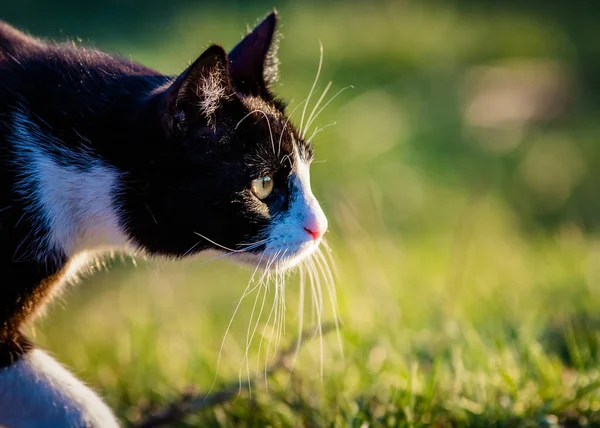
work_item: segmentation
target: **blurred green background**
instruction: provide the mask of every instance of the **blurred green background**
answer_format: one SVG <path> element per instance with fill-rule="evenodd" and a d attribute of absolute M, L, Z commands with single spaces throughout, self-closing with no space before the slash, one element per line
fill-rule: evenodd
<path fill-rule="evenodd" d="M 596 187 L 600 179 L 600 3 L 589 1 L 277 1 L 115 1 L 92 2 L 26 0 L 2 4 L 0 17 L 38 36 L 73 40 L 126 56 L 169 74 L 180 72 L 213 41 L 231 49 L 247 28 L 276 7 L 280 13 L 280 81 L 274 89 L 294 107 L 307 96 L 319 62 L 319 41 L 324 47 L 323 71 L 317 87 L 321 92 L 332 79 L 332 94 L 349 85 L 316 120 L 317 127 L 336 122 L 315 137 L 317 161 L 312 168 L 313 188 L 331 222 L 328 237 L 338 269 L 337 288 L 344 356 L 333 334 L 324 338 L 324 377 L 319 377 L 320 352 L 318 340 L 307 344 L 291 377 L 284 373 L 270 380 L 268 392 L 261 382 L 231 402 L 208 409 L 181 422 L 188 425 L 355 426 L 437 425 L 570 426 L 600 423 L 600 376 L 598 357 L 600 319 L 600 198 Z M 254 295 L 247 299 L 233 322 L 217 369 L 217 358 L 225 329 L 252 272 L 223 261 L 152 262 L 126 259 L 109 261 L 110 268 L 82 278 L 82 286 L 67 290 L 64 301 L 32 329 L 38 341 L 103 394 L 126 424 L 141 420 L 149 405 L 167 403 L 192 384 L 202 391 L 245 375 L 244 348 Z M 281 342 L 289 342 L 297 330 L 297 280 L 291 277 L 286 292 L 288 326 Z M 264 364 L 255 339 L 251 352 L 251 370 Z M 306 325 L 311 323 L 310 299 L 306 296 Z"/>

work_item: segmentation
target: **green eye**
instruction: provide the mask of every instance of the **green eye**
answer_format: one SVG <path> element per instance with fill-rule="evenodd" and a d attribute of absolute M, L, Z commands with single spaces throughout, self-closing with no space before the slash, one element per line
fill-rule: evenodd
<path fill-rule="evenodd" d="M 258 199 L 262 200 L 268 197 L 271 193 L 273 189 L 274 185 L 272 176 L 268 175 L 254 180 L 251 183 L 251 189 L 254 194 Z"/>

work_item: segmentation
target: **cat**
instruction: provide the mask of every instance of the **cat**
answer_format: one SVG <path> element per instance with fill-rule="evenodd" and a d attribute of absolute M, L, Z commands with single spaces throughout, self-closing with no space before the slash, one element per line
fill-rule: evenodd
<path fill-rule="evenodd" d="M 13 427 L 104 427 L 119 426 L 116 418 L 100 397 L 22 334 L 24 323 L 30 323 L 85 260 L 115 250 L 176 259 L 210 250 L 231 255 L 239 262 L 267 268 L 288 269 L 315 252 L 329 224 L 310 187 L 309 169 L 314 150 L 286 115 L 286 104 L 275 96 L 271 88 L 277 77 L 277 14 L 274 10 L 228 53 L 218 44 L 211 45 L 178 76 L 167 76 L 132 61 L 73 44 L 39 40 L 0 21 L 0 305 L 0 425 Z"/>

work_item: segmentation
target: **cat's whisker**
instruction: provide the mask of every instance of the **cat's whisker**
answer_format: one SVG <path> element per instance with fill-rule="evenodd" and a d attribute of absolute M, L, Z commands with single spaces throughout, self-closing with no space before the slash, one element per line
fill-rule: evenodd
<path fill-rule="evenodd" d="M 335 289 L 335 283 L 333 274 L 327 260 L 324 255 L 320 248 L 315 251 L 315 255 L 314 259 L 317 265 L 320 269 L 323 275 L 326 282 L 326 286 L 330 287 L 332 292 L 332 296 L 337 302 L 337 295 Z"/>
<path fill-rule="evenodd" d="M 237 253 L 246 251 L 248 250 L 243 248 L 241 249 L 232 249 L 218 243 L 199 233 L 194 231 L 193 233 L 198 236 L 206 240 L 212 244 L 218 247 L 226 250 L 232 253 Z M 268 239 L 264 239 L 247 245 L 248 246 L 252 245 L 265 243 Z"/>
<path fill-rule="evenodd" d="M 183 257 L 184 257 L 190 254 L 202 241 L 203 240 L 198 240 L 195 244 L 190 247 L 187 251 L 183 253 Z"/>
<path fill-rule="evenodd" d="M 273 264 L 276 261 L 278 252 L 275 255 L 271 257 L 265 267 L 264 273 L 262 277 L 261 276 L 261 281 L 258 283 L 250 290 L 240 298 L 240 300 L 247 296 L 248 295 L 253 293 L 264 281 L 265 275 L 266 277 L 267 284 L 270 280 L 270 270 Z"/>
<path fill-rule="evenodd" d="M 265 380 L 265 387 L 268 391 L 266 372 L 268 364 L 271 347 L 273 344 L 273 338 L 279 325 L 281 316 L 281 296 L 280 298 L 282 285 L 279 281 L 283 279 L 278 267 L 276 267 L 275 278 L 275 293 L 271 310 L 264 328 L 259 346 L 259 356 L 266 330 L 273 315 L 274 317 L 270 336 L 269 336 L 267 349 L 265 353 L 265 374 L 264 372 Z M 288 250 L 286 248 L 281 255 L 281 259 L 284 257 Z M 275 348 L 273 356 L 276 356 L 277 346 Z M 277 341 L 277 335 L 275 340 Z M 277 332 L 278 336 L 279 332 Z"/>
<path fill-rule="evenodd" d="M 250 381 L 249 358 L 249 350 L 257 327 L 263 312 L 264 305 L 268 289 L 265 285 L 264 289 L 264 295 L 263 300 L 259 314 L 257 318 L 255 328 L 250 336 L 250 332 L 258 299 L 260 295 L 260 288 L 255 300 L 248 324 L 248 328 L 246 338 L 245 354 L 240 368 L 239 375 L 240 387 L 241 385 L 241 379 L 244 362 L 246 363 L 247 377 L 250 393 Z M 258 283 L 258 286 L 264 285 L 266 276 L 268 282 L 270 278 L 270 269 L 272 264 L 276 262 L 279 252 L 278 252 L 270 258 L 265 270 Z"/>
<path fill-rule="evenodd" d="M 322 252 L 320 248 L 316 252 L 316 256 L 315 260 L 319 268 L 325 279 L 325 283 L 331 306 L 332 313 L 339 350 L 344 358 L 344 353 L 340 330 L 338 313 L 337 296 L 333 275 Z"/>
<path fill-rule="evenodd" d="M 254 317 L 255 312 L 258 300 L 261 294 L 261 289 L 260 287 L 263 283 L 263 281 L 268 271 L 265 271 L 258 282 L 259 290 L 256 295 L 248 324 L 246 339 L 245 353 L 240 368 L 239 373 L 240 391 L 241 393 L 241 380 L 243 367 L 245 362 L 246 369 L 247 373 L 248 387 L 248 392 L 251 397 L 251 385 L 250 381 L 249 360 L 250 336 L 250 331 Z M 260 314 L 258 318 L 260 320 Z M 266 295 L 266 289 L 265 292 Z"/>
<path fill-rule="evenodd" d="M 280 134 L 280 137 L 278 143 L 278 148 L 277 157 L 279 157 L 281 148 L 281 143 L 286 129 L 293 115 L 300 106 L 301 106 L 308 101 L 308 98 L 307 98 L 296 106 L 292 111 L 285 121 L 284 126 Z M 286 155 L 287 158 L 290 155 Z"/>
<path fill-rule="evenodd" d="M 316 127 L 312 134 L 310 136 L 307 140 L 307 141 L 312 142 L 316 135 L 320 132 L 329 127 L 333 126 L 337 124 L 337 121 L 333 121 L 335 122 L 331 122 L 325 125 L 320 127 Z"/>
<path fill-rule="evenodd" d="M 307 120 L 306 127 L 307 132 L 310 128 L 310 124 L 314 121 L 313 115 L 314 116 L 321 103 L 331 87 L 333 81 L 329 81 L 318 100 L 317 101 L 314 106 Z"/>
<path fill-rule="evenodd" d="M 279 323 L 277 331 L 278 333 L 276 339 L 274 352 L 274 356 L 275 356 L 279 348 L 282 336 L 285 334 L 285 315 L 286 311 L 285 300 L 284 274 L 285 273 L 280 272 L 276 275 L 278 276 L 276 284 L 279 288 L 279 308 L 280 314 L 279 319 Z"/>
<path fill-rule="evenodd" d="M 275 310 L 276 304 L 276 298 L 274 298 L 272 306 L 262 332 L 258 350 L 258 363 L 260 363 L 260 356 L 264 339 L 266 334 L 266 330 L 270 324 L 269 324 L 273 316 Z M 265 356 L 264 372 L 265 388 L 268 392 L 268 385 L 266 373 L 268 362 L 268 357 L 274 329 L 273 327 L 269 340 L 269 344 L 266 351 Z M 257 366 L 257 372 L 258 370 L 258 364 Z"/>
<path fill-rule="evenodd" d="M 324 254 L 328 262 L 329 267 L 332 269 L 332 272 L 335 279 L 339 279 L 339 273 L 337 269 L 337 266 L 334 259 L 332 255 L 332 250 L 327 241 L 328 240 L 322 239 L 320 247 L 322 250 L 322 254 Z"/>
<path fill-rule="evenodd" d="M 276 274 L 275 279 L 275 283 L 274 304 L 275 308 L 273 324 L 269 341 L 266 354 L 266 366 L 270 360 L 270 351 L 273 347 L 274 350 L 273 353 L 276 353 L 275 347 L 276 348 L 275 344 L 277 340 L 278 333 L 278 328 L 280 320 L 280 301 L 279 294 L 278 277 Z"/>
<path fill-rule="evenodd" d="M 268 241 L 267 239 L 259 241 L 254 243 L 246 244 L 239 244 L 246 247 L 241 249 L 235 250 L 227 250 L 228 252 L 208 259 L 203 261 L 201 264 L 217 259 L 227 256 L 250 251 L 253 249 L 258 247 Z M 183 253 L 182 257 L 189 255 L 203 240 L 199 240 L 193 245 L 185 252 Z M 207 239 L 204 236 L 203 239 Z"/>
<path fill-rule="evenodd" d="M 285 322 L 286 318 L 286 311 L 287 309 L 285 300 L 286 282 L 287 275 L 285 270 L 280 272 L 281 303 L 282 309 L 282 322 L 281 335 L 279 341 L 284 334 L 285 336 L 286 326 Z M 278 345 L 279 348 L 279 342 Z"/>
<path fill-rule="evenodd" d="M 314 121 L 315 121 L 324 110 L 328 107 L 330 103 L 336 99 L 339 95 L 348 89 L 352 89 L 355 87 L 352 85 L 348 85 L 337 92 L 320 108 L 316 114 L 311 120 L 310 124 L 307 124 L 306 129 L 307 132 L 309 127 Z M 304 135 L 306 134 L 301 134 Z"/>
<path fill-rule="evenodd" d="M 265 268 L 265 270 L 258 282 L 257 284 L 258 285 L 253 288 L 253 290 L 263 285 L 265 281 L 265 278 L 267 278 L 267 282 L 270 279 L 269 272 L 272 265 L 276 261 L 277 257 L 277 252 L 275 255 L 270 258 Z M 250 328 L 252 323 L 254 313 L 256 305 L 256 300 L 250 317 L 248 329 L 247 334 L 247 343 L 248 345 L 248 340 Z M 248 293 L 250 295 L 252 291 Z M 258 295 L 260 293 L 257 293 L 257 297 Z"/>
<path fill-rule="evenodd" d="M 304 139 L 306 129 L 304 127 L 304 120 L 309 101 L 315 89 L 317 83 L 320 76 L 323 60 L 323 47 L 322 43 L 318 43 L 320 44 L 320 55 L 318 67 L 316 75 L 304 106 L 300 124 L 299 129 L 300 134 Z"/>
<path fill-rule="evenodd" d="M 323 347 L 322 324 L 322 293 L 320 290 L 320 280 L 319 282 L 315 266 L 312 260 L 308 260 L 307 263 L 309 267 L 309 277 L 311 286 L 313 305 L 314 305 L 317 318 L 317 332 L 319 336 L 320 362 L 320 379 L 323 380 L 323 368 L 324 354 Z"/>
<path fill-rule="evenodd" d="M 287 277 L 286 272 L 282 272 L 281 276 L 282 292 L 283 315 L 282 334 L 285 335 L 286 331 L 286 321 L 285 323 L 286 317 L 287 307 L 286 303 L 285 296 Z"/>
<path fill-rule="evenodd" d="M 324 363 L 324 343 L 322 327 L 324 312 L 324 300 L 323 289 L 321 280 L 321 276 L 320 276 L 313 257 L 311 258 L 311 262 L 314 268 L 315 276 L 317 283 L 317 287 L 319 302 L 319 307 L 321 318 L 319 321 L 319 333 L 320 355 L 320 373 L 321 381 L 323 381 Z"/>
<path fill-rule="evenodd" d="M 318 294 L 316 290 L 316 274 L 314 266 L 310 258 L 306 262 L 308 270 L 309 279 L 311 287 L 311 293 L 313 304 L 311 310 L 311 324 L 319 324 L 320 306 L 319 308 Z"/>
<path fill-rule="evenodd" d="M 248 334 L 252 325 L 252 319 L 250 320 L 247 334 L 245 356 L 247 375 L 250 376 L 249 362 L 249 358 L 248 353 L 252 342 L 263 314 L 264 309 L 268 292 L 267 287 L 263 285 L 257 294 L 257 299 L 260 294 L 261 289 L 262 291 L 262 296 L 263 296 L 259 312 L 255 322 L 254 327 L 250 336 Z M 260 360 L 260 353 L 258 356 L 258 360 Z"/>
<path fill-rule="evenodd" d="M 206 395 L 208 397 L 216 383 L 221 358 L 224 345 L 233 322 L 243 300 L 241 298 L 237 303 L 229 322 L 226 329 L 223 339 L 222 339 L 218 355 L 215 371 L 215 377 L 211 386 L 211 387 Z M 260 264 L 265 253 L 263 253 L 258 260 L 257 265 L 243 293 L 244 295 L 252 283 L 257 272 L 260 266 Z"/>
<path fill-rule="evenodd" d="M 336 289 L 334 275 L 331 268 L 327 262 L 327 260 L 323 254 L 319 253 L 318 257 L 320 258 L 320 263 L 325 274 L 327 279 L 326 283 L 329 287 L 331 293 L 332 305 L 333 303 L 338 310 L 338 306 L 337 291 Z M 340 318 L 337 315 L 336 318 Z"/>
<path fill-rule="evenodd" d="M 274 296 L 276 305 L 275 318 L 273 325 L 272 335 L 275 335 L 274 340 L 271 336 L 271 341 L 267 350 L 267 358 L 269 358 L 269 349 L 273 343 L 273 353 L 271 358 L 275 357 L 277 352 L 279 343 L 279 339 L 281 332 L 282 307 L 281 302 L 281 288 L 279 282 L 280 277 L 276 274 L 275 285 L 275 289 L 276 291 Z"/>
<path fill-rule="evenodd" d="M 283 287 L 280 281 L 282 280 L 281 274 L 276 267 L 275 274 L 275 296 L 276 308 L 274 324 L 275 333 L 275 343 L 273 352 L 273 356 L 275 356 L 278 349 L 279 340 L 281 333 L 282 311 L 284 308 L 282 304 Z M 282 255 L 282 258 L 287 251 L 286 249 Z M 267 357 L 269 354 L 267 351 Z"/>
<path fill-rule="evenodd" d="M 269 239 L 268 236 L 267 238 L 261 239 L 257 241 L 251 242 L 241 241 L 238 245 L 238 246 L 245 247 L 253 245 L 258 244 L 266 243 Z"/>
<path fill-rule="evenodd" d="M 242 252 L 243 251 L 239 251 L 235 253 L 230 252 L 226 253 L 220 254 L 210 258 L 204 260 L 196 264 L 196 266 L 200 266 L 209 262 L 223 258 L 228 257 L 234 256 Z M 263 244 L 257 244 L 257 245 L 250 247 L 244 249 L 243 252 L 247 252 L 262 245 Z"/>
<path fill-rule="evenodd" d="M 269 287 L 269 282 L 271 281 L 272 271 L 271 267 L 276 261 L 279 255 L 280 251 L 278 251 L 270 257 L 269 262 L 265 268 L 265 271 L 261 280 L 260 284 L 263 291 L 263 300 L 261 304 L 261 308 L 258 315 L 256 319 L 255 325 L 251 335 L 248 334 L 252 325 L 253 316 L 249 319 L 246 341 L 245 359 L 247 359 L 250 346 L 263 313 L 266 297 L 268 293 Z M 247 367 L 248 376 L 249 374 L 249 368 Z M 260 357 L 260 347 L 259 349 L 259 359 Z M 259 289 L 259 294 L 261 292 Z M 254 307 L 253 310 L 254 313 Z"/>
<path fill-rule="evenodd" d="M 270 139 L 272 144 L 273 153 L 275 154 L 275 146 L 271 125 L 270 120 L 268 116 L 264 111 L 259 109 L 255 109 L 250 112 L 243 117 L 236 125 L 234 129 L 237 129 L 238 127 L 243 121 L 254 113 L 261 113 L 265 118 L 266 119 L 270 135 Z"/>
<path fill-rule="evenodd" d="M 299 290 L 298 313 L 298 332 L 303 332 L 304 312 L 305 288 L 305 283 L 306 275 L 305 271 L 306 267 L 303 261 L 299 266 Z M 302 335 L 298 334 L 296 345 L 292 361 L 290 365 L 290 370 L 288 376 L 288 382 L 296 363 L 300 352 L 302 340 Z"/>

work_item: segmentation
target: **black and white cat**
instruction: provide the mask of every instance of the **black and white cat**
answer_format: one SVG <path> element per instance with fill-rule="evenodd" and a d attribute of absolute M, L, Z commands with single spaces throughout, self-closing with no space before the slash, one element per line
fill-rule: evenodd
<path fill-rule="evenodd" d="M 274 38 L 277 16 L 274 11 L 227 54 L 219 45 L 212 45 L 180 75 L 172 78 L 133 62 L 87 48 L 37 40 L 0 21 L 0 335 L 0 425 L 10 427 L 117 426 L 116 418 L 99 397 L 44 352 L 38 349 L 20 332 L 24 324 L 34 318 L 83 260 L 106 251 L 123 250 L 176 258 L 208 250 L 234 254 L 238 261 L 268 267 L 270 263 L 284 269 L 295 265 L 317 249 L 328 223 L 308 184 L 312 149 L 286 117 L 284 103 L 275 98 L 270 88 L 277 72 Z"/>

